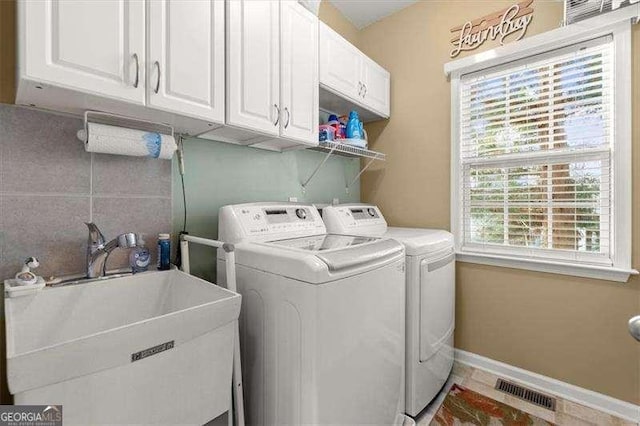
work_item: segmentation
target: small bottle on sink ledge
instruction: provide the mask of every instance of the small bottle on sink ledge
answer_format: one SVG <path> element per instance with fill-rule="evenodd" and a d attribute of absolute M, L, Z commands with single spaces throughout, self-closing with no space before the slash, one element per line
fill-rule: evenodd
<path fill-rule="evenodd" d="M 170 270 L 170 259 L 171 247 L 170 234 L 166 233 L 162 233 L 158 235 L 158 251 L 157 270 Z"/>

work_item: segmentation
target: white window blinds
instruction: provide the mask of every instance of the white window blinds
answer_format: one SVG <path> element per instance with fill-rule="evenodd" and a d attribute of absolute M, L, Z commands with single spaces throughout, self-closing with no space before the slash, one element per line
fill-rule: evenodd
<path fill-rule="evenodd" d="M 493 68 L 462 76 L 459 84 L 460 138 L 458 170 L 462 187 L 461 245 L 464 251 L 569 260 L 590 264 L 611 265 L 612 230 L 612 160 L 614 117 L 613 81 L 614 65 L 612 37 L 605 37 L 596 40 Z"/>

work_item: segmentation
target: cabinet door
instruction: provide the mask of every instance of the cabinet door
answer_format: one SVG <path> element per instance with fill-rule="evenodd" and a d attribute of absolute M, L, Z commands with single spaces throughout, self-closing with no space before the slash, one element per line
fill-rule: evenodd
<path fill-rule="evenodd" d="M 369 58 L 363 55 L 362 62 L 362 81 L 364 85 L 362 92 L 362 102 L 368 107 L 378 112 L 388 118 L 390 114 L 390 73 Z"/>
<path fill-rule="evenodd" d="M 281 6 L 281 88 L 280 86 L 282 112 L 281 129 L 282 136 L 316 145 L 318 140 L 317 132 L 319 108 L 318 91 L 318 18 L 296 1 L 282 1 Z"/>
<path fill-rule="evenodd" d="M 148 25 L 147 100 L 149 106 L 164 110 L 220 123 L 224 121 L 224 0 L 153 0 L 148 2 Z"/>
<path fill-rule="evenodd" d="M 361 83 L 361 65 L 362 53 L 346 40 L 326 25 L 321 23 L 320 26 L 320 83 L 324 86 L 343 96 L 346 96 L 359 102 L 363 101 L 360 95 Z"/>
<path fill-rule="evenodd" d="M 272 135 L 279 135 L 279 125 L 281 108 L 279 98 L 280 72 L 279 55 L 279 2 L 275 0 L 228 0 L 226 4 L 227 8 L 227 66 L 227 124 L 253 130 Z"/>
<path fill-rule="evenodd" d="M 43 0 L 39 1 L 19 1 L 19 10 L 21 73 L 29 79 L 90 93 L 140 104 L 144 103 L 144 53 L 145 3 L 141 0 L 112 0 L 106 1 L 84 0 Z"/>

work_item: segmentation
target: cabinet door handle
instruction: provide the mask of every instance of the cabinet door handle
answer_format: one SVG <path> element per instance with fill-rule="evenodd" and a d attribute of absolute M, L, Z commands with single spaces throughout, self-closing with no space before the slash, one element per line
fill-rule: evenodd
<path fill-rule="evenodd" d="M 358 95 L 361 96 L 362 94 L 362 90 L 363 86 L 361 82 L 358 82 Z"/>
<path fill-rule="evenodd" d="M 275 127 L 276 126 L 277 126 L 279 122 L 280 116 L 280 109 L 277 104 L 272 105 L 274 106 L 277 112 L 277 116 L 275 122 L 273 123 Z"/>
<path fill-rule="evenodd" d="M 159 61 L 155 61 L 154 64 L 155 67 L 157 67 L 157 71 L 158 73 L 156 86 L 154 90 L 154 93 L 158 94 L 160 85 L 161 77 L 161 73 Z"/>
<path fill-rule="evenodd" d="M 364 91 L 362 96 L 364 97 L 362 98 L 365 98 L 368 90 L 366 84 L 363 84 L 363 87 Z"/>
<path fill-rule="evenodd" d="M 134 53 L 133 56 L 134 61 L 135 59 L 136 69 L 136 76 L 133 85 L 134 88 L 137 88 L 139 84 L 139 59 L 137 53 Z"/>
<path fill-rule="evenodd" d="M 288 126 L 290 121 L 290 113 L 287 107 L 285 107 L 284 111 L 285 111 L 287 115 L 286 116 L 286 123 L 284 125 L 285 130 Z"/>

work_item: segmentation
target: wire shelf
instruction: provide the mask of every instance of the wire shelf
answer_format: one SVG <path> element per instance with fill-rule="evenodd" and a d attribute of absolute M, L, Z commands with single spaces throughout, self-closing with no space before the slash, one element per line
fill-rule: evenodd
<path fill-rule="evenodd" d="M 353 158 L 359 157 L 360 158 L 366 158 L 383 161 L 386 161 L 386 154 L 366 149 L 343 143 L 328 141 L 322 141 L 318 146 L 310 148 L 311 149 L 317 151 L 328 153 L 332 152 L 333 154 Z"/>
<path fill-rule="evenodd" d="M 332 155 L 336 155 L 353 158 L 364 158 L 368 159 L 367 163 L 361 169 L 351 183 L 346 185 L 345 189 L 348 194 L 349 189 L 372 164 L 375 161 L 386 161 L 386 155 L 382 153 L 362 148 L 345 143 L 342 143 L 330 141 L 323 141 L 317 146 L 309 148 L 313 150 L 322 152 L 326 154 L 322 160 L 304 183 L 302 183 L 302 189 L 304 193 L 308 185 L 313 179 L 321 168 Z"/>

